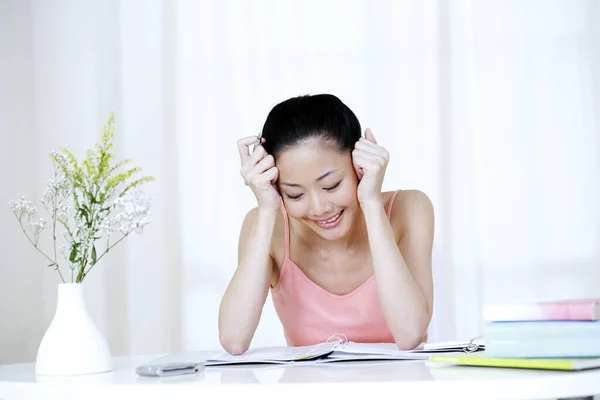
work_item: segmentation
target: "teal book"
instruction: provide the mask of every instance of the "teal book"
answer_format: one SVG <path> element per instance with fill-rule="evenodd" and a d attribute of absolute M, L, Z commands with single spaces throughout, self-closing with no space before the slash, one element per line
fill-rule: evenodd
<path fill-rule="evenodd" d="M 545 358 L 568 357 L 600 357 L 600 321 L 525 321 L 523 322 L 496 322 L 487 324 L 484 333 L 486 354 L 490 357 L 513 358 Z"/>

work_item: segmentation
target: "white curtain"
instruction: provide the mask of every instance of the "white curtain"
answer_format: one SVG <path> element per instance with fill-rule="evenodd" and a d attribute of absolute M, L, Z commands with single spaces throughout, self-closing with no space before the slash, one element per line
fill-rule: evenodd
<path fill-rule="evenodd" d="M 155 198 L 150 222 L 142 236 L 130 237 L 95 269 L 84 283 L 90 312 L 108 339 L 114 355 L 169 352 L 184 349 L 218 349 L 217 319 L 219 300 L 236 266 L 237 239 L 242 218 L 256 201 L 240 180 L 236 139 L 258 133 L 270 108 L 278 102 L 299 94 L 333 92 L 355 111 L 364 128 L 370 127 L 392 157 L 384 185 L 386 190 L 416 188 L 429 193 L 436 210 L 436 267 L 443 276 L 436 286 L 436 321 L 440 339 L 467 338 L 482 332 L 481 308 L 489 303 L 600 295 L 600 30 L 595 22 L 600 18 L 600 6 L 592 0 L 532 1 L 257 1 L 131 0 L 78 1 L 74 0 L 1 0 L 0 5 L 0 204 L 6 204 L 0 212 L 0 363 L 31 361 L 55 310 L 58 277 L 25 240 L 7 204 L 22 195 L 34 200 L 42 193 L 52 168 L 47 153 L 64 146 L 80 157 L 99 139 L 99 133 L 110 112 L 116 112 L 116 152 L 158 179 L 145 190 Z M 280 325 L 269 298 L 252 346 L 284 345 Z"/>

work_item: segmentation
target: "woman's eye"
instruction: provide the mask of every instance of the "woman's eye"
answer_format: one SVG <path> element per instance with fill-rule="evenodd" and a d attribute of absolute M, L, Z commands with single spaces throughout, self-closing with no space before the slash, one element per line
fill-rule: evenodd
<path fill-rule="evenodd" d="M 335 189 L 340 185 L 342 181 L 340 180 L 339 182 L 332 186 L 327 188 L 323 188 L 326 189 L 324 190 L 331 191 Z"/>
<path fill-rule="evenodd" d="M 301 194 L 299 195 L 294 196 L 288 195 L 287 196 L 288 198 L 292 200 L 297 200 L 303 195 Z"/>

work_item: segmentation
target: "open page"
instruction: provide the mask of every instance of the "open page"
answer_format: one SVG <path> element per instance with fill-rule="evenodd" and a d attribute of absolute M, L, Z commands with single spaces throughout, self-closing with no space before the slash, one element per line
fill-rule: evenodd
<path fill-rule="evenodd" d="M 422 349 L 410 350 L 400 350 L 395 343 L 361 343 L 349 342 L 335 348 L 333 352 L 328 357 L 318 360 L 318 362 L 348 361 L 369 360 L 428 360 L 431 355 L 437 354 L 440 350 L 427 351 Z M 444 351 L 450 353 L 454 352 L 454 348 Z"/>
<path fill-rule="evenodd" d="M 241 355 L 232 355 L 226 352 L 221 352 L 216 354 L 205 361 L 205 365 L 241 364 L 246 363 L 288 363 L 305 360 L 311 360 L 317 358 L 326 356 L 332 353 L 334 349 L 338 344 L 336 343 L 325 343 L 311 346 L 277 347 L 250 349 L 245 353 Z"/>

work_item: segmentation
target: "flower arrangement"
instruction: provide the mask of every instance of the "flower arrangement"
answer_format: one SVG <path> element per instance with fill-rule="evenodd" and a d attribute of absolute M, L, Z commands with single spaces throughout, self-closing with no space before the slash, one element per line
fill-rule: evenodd
<path fill-rule="evenodd" d="M 48 180 L 47 188 L 40 198 L 41 205 L 48 214 L 48 220 L 38 216 L 38 210 L 32 202 L 23 198 L 9 203 L 22 231 L 33 246 L 49 262 L 47 266 L 57 271 L 63 283 L 67 283 L 61 269 L 66 264 L 70 270 L 71 282 L 82 283 L 96 264 L 113 248 L 134 232 L 141 233 L 148 222 L 151 199 L 142 196 L 140 185 L 155 180 L 149 176 L 134 178 L 141 168 L 122 169 L 132 161 L 127 159 L 113 163 L 114 114 L 111 114 L 102 131 L 101 141 L 95 145 L 94 149 L 88 151 L 86 159 L 79 163 L 73 154 L 66 149 L 49 154 L 54 168 L 54 178 Z M 41 249 L 40 236 L 49 231 L 52 241 L 52 250 L 48 252 Z M 58 239 L 62 236 L 64 244 L 58 246 Z"/>

